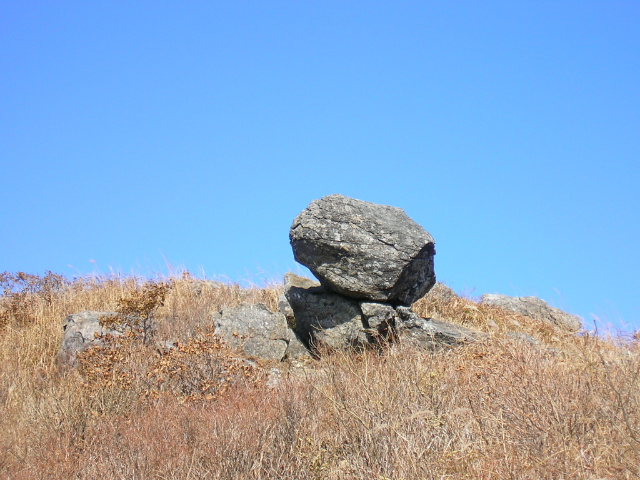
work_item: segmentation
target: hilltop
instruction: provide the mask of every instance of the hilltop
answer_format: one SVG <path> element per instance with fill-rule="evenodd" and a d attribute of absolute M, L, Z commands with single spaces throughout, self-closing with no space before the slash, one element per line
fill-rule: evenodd
<path fill-rule="evenodd" d="M 12 479 L 54 478 L 293 479 L 350 479 L 481 478 L 558 479 L 637 478 L 640 473 L 640 346 L 636 337 L 604 337 L 583 331 L 577 334 L 471 298 L 433 294 L 415 302 L 411 309 L 422 316 L 437 318 L 484 333 L 480 340 L 454 348 L 426 349 L 393 341 L 381 348 L 326 353 L 303 362 L 262 362 L 245 359 L 212 331 L 211 313 L 242 303 L 262 303 L 276 312 L 284 284 L 250 288 L 193 278 L 189 273 L 151 281 L 133 277 L 85 277 L 69 280 L 51 273 L 44 276 L 4 273 L 0 278 L 5 293 L 0 298 L 0 442 L 0 477 Z M 63 369 L 56 362 L 65 316 L 85 310 L 114 311 L 151 285 L 166 285 L 166 293 L 153 312 L 154 340 L 145 342 L 136 329 L 80 354 L 77 368 Z"/>

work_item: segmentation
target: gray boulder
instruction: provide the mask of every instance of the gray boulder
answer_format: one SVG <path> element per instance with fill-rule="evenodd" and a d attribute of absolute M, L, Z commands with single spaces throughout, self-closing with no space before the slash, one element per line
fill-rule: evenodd
<path fill-rule="evenodd" d="M 434 261 L 435 243 L 430 234 L 398 208 L 366 202 L 339 195 L 329 195 L 313 202 L 294 219 L 290 232 L 290 239 L 296 260 L 309 268 L 325 288 L 351 298 L 401 305 L 410 305 L 425 294 L 435 283 Z"/>
<path fill-rule="evenodd" d="M 68 315 L 63 324 L 63 328 L 64 332 L 57 358 L 58 363 L 62 366 L 75 366 L 77 354 L 82 351 L 94 345 L 101 346 L 103 345 L 102 337 L 107 334 L 116 335 L 122 334 L 114 329 L 102 327 L 100 320 L 104 318 L 114 317 L 119 314 L 114 312 L 84 311 L 77 313 Z"/>
<path fill-rule="evenodd" d="M 334 349 L 346 349 L 352 347 L 361 347 L 369 342 L 358 301 L 327 291 L 317 283 L 305 278 L 290 274 L 285 289 L 285 296 L 294 314 L 294 327 L 297 334 L 306 344 L 313 348 L 322 346 Z"/>
<path fill-rule="evenodd" d="M 285 315 L 281 313 L 273 313 L 263 304 L 248 304 L 244 303 L 232 308 L 228 308 L 213 314 L 213 318 L 216 334 L 220 335 L 231 347 L 241 349 L 247 356 L 258 359 L 281 361 L 287 357 L 298 358 L 306 349 L 288 327 Z"/>
<path fill-rule="evenodd" d="M 483 294 L 481 304 L 497 306 L 520 314 L 526 316 L 538 319 L 567 330 L 571 332 L 577 332 L 582 326 L 580 317 L 565 312 L 557 308 L 549 306 L 545 301 L 533 296 L 525 297 L 512 297 L 504 295 L 494 294 Z"/>

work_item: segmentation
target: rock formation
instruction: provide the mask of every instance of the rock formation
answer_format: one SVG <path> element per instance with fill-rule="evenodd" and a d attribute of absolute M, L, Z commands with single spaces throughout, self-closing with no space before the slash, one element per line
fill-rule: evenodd
<path fill-rule="evenodd" d="M 280 311 L 292 311 L 294 321 L 290 323 L 302 341 L 306 343 L 312 350 L 318 347 L 336 349 L 361 348 L 383 342 L 392 341 L 400 337 L 409 342 L 421 346 L 437 347 L 457 345 L 475 339 L 478 334 L 466 328 L 435 319 L 425 319 L 413 313 L 409 307 L 400 306 L 396 307 L 386 303 L 356 300 L 328 291 L 317 282 L 289 273 L 285 277 L 285 301 L 280 301 Z"/>
<path fill-rule="evenodd" d="M 450 288 L 436 282 L 434 267 L 435 243 L 431 235 L 398 208 L 370 203 L 338 195 L 330 195 L 313 202 L 295 218 L 290 230 L 290 239 L 295 259 L 311 270 L 320 282 L 288 273 L 285 277 L 285 290 L 278 303 L 278 312 L 272 312 L 263 304 L 243 304 L 211 314 L 216 331 L 230 346 L 242 351 L 245 356 L 264 360 L 303 359 L 319 347 L 333 349 L 363 348 L 399 339 L 423 347 L 436 348 L 461 344 L 478 338 L 480 333 L 437 319 L 419 317 L 409 306 L 433 289 L 425 301 L 433 306 L 453 301 L 458 297 Z M 100 319 L 118 314 L 112 312 L 83 312 L 68 316 L 64 324 L 64 335 L 58 359 L 65 364 L 74 364 L 77 353 L 91 345 L 101 344 L 101 335 L 119 333 L 104 326 Z M 540 319 L 574 332 L 581 328 L 580 318 L 548 306 L 544 301 L 534 297 L 513 298 L 502 295 L 484 295 L 482 302 Z M 217 282 L 194 282 L 194 293 L 201 294 L 203 290 L 225 287 Z M 162 350 L 174 347 L 161 345 Z"/>
<path fill-rule="evenodd" d="M 318 283 L 296 275 L 288 273 L 285 278 L 285 296 L 294 318 L 293 327 L 301 339 L 308 345 L 323 345 L 330 348 L 341 349 L 349 347 L 360 347 L 369 343 L 358 301 L 335 293 L 329 292 Z"/>
<path fill-rule="evenodd" d="M 330 195 L 313 202 L 296 217 L 289 232 L 295 259 L 309 268 L 321 282 L 317 282 L 292 274 L 285 275 L 285 292 L 280 301 L 280 310 L 288 316 L 289 323 L 303 341 L 312 348 L 320 345 L 331 348 L 362 347 L 402 336 L 418 344 L 436 346 L 457 344 L 473 339 L 475 334 L 471 330 L 441 321 L 421 318 L 407 307 L 426 294 L 436 284 L 434 268 L 435 243 L 431 235 L 406 215 L 401 209 L 357 200 L 340 195 Z"/>

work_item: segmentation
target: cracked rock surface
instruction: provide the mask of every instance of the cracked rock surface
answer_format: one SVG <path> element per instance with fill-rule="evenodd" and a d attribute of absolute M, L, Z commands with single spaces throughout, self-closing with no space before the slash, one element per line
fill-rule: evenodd
<path fill-rule="evenodd" d="M 289 328 L 284 314 L 270 312 L 265 304 L 249 304 L 243 303 L 235 307 L 229 308 L 213 314 L 213 319 L 216 329 L 216 333 L 222 336 L 230 346 L 241 349 L 248 356 L 254 358 L 280 361 L 285 358 L 297 358 L 308 356 L 308 352 Z"/>
<path fill-rule="evenodd" d="M 313 202 L 295 218 L 290 231 L 290 239 L 296 260 L 309 268 L 325 288 L 348 297 L 397 305 L 410 305 L 429 291 L 436 282 L 434 268 L 435 242 L 429 233 L 407 216 L 402 209 L 358 200 L 340 195 L 329 195 Z"/>
<path fill-rule="evenodd" d="M 398 318 L 397 326 L 399 331 L 399 335 L 402 336 L 405 342 L 435 348 L 446 346 L 456 346 L 471 341 L 476 340 L 481 334 L 468 328 L 446 322 L 441 320 L 429 318 L 423 318 L 419 316 L 406 307 L 398 307 L 396 310 Z"/>

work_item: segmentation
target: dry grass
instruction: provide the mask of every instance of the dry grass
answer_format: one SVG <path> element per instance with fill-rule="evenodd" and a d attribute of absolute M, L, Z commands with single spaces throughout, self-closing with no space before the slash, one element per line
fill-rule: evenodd
<path fill-rule="evenodd" d="M 145 285 L 142 280 L 128 277 L 88 278 L 61 282 L 25 277 L 24 283 L 7 274 L 0 281 L 5 290 L 0 306 L 0 479 L 375 479 L 623 479 L 640 477 L 640 347 L 637 340 L 569 335 L 541 323 L 466 299 L 428 298 L 413 306 L 418 313 L 436 316 L 489 333 L 482 341 L 451 350 L 428 352 L 393 344 L 383 352 L 325 354 L 307 370 L 282 367 L 282 380 L 274 386 L 266 382 L 268 366 L 243 362 L 211 333 L 210 312 L 242 301 L 266 303 L 274 311 L 282 288 L 278 285 L 263 289 L 205 283 L 186 275 L 172 279 L 163 306 L 156 311 L 157 341 L 172 341 L 178 347 L 164 352 L 133 333 L 82 354 L 78 370 L 62 371 L 54 364 L 65 315 L 84 310 L 112 310 Z M 536 344 L 509 337 L 510 332 L 525 332 L 540 341 Z"/>

